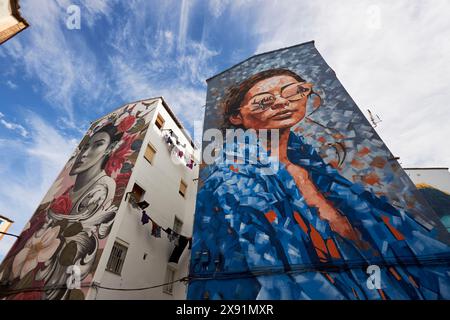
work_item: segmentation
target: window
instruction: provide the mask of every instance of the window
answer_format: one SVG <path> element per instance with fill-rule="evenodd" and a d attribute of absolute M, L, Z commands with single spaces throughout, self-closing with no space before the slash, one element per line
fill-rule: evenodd
<path fill-rule="evenodd" d="M 179 234 L 181 234 L 183 223 L 179 218 L 175 216 L 173 227 L 173 231 Z"/>
<path fill-rule="evenodd" d="M 120 276 L 122 269 L 127 251 L 127 247 L 117 242 L 115 242 L 108 261 L 107 265 L 106 270 L 116 274 Z"/>
<path fill-rule="evenodd" d="M 135 183 L 132 190 L 132 194 L 134 198 L 134 199 L 136 202 L 140 202 L 141 201 L 143 196 L 145 192 L 145 190 L 138 185 L 136 184 Z"/>
<path fill-rule="evenodd" d="M 172 267 L 168 266 L 166 271 L 166 275 L 165 280 L 166 285 L 163 286 L 163 292 L 172 295 L 173 293 L 173 282 L 175 278 L 175 271 Z"/>
<path fill-rule="evenodd" d="M 154 147 L 149 144 L 148 144 L 146 149 L 144 157 L 148 160 L 150 164 L 153 164 L 153 159 L 155 155 L 156 151 Z"/>
<path fill-rule="evenodd" d="M 155 124 L 160 131 L 163 128 L 165 121 L 163 118 L 160 114 L 158 114 L 156 119 Z"/>
<path fill-rule="evenodd" d="M 184 197 L 185 197 L 187 189 L 187 185 L 182 179 L 180 182 L 179 190 L 179 194 Z"/>

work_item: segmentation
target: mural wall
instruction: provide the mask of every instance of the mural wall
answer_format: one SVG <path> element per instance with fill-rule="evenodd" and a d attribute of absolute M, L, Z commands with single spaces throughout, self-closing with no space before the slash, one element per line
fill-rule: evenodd
<path fill-rule="evenodd" d="M 227 129 L 279 129 L 278 148 L 269 150 L 257 140 L 256 144 L 234 142 L 221 149 L 214 164 L 204 164 L 201 168 L 196 207 L 188 298 L 195 299 L 450 299 L 449 253 L 449 234 L 417 190 L 316 49 L 312 41 L 304 44 L 255 56 L 208 80 L 208 87 L 204 131 L 214 128 Z M 264 148 L 279 167 L 270 174 L 260 169 L 274 168 L 258 158 L 255 164 L 246 156 Z M 203 150 L 209 142 L 203 141 Z"/>
<path fill-rule="evenodd" d="M 433 209 L 438 215 L 441 221 L 450 233 L 450 194 L 446 192 L 441 190 L 435 186 L 423 183 L 424 184 L 417 184 L 416 186 Z"/>
<path fill-rule="evenodd" d="M 448 231 L 450 232 L 450 173 L 448 168 L 405 168 L 405 170 L 417 188 L 424 198 L 430 205 Z"/>
<path fill-rule="evenodd" d="M 8 299 L 84 299 L 90 285 L 100 257 L 113 224 L 148 126 L 146 117 L 151 111 L 151 104 L 140 103 L 127 105 L 107 117 L 94 122 L 65 166 L 53 185 L 0 266 L 0 280 L 4 283 L 8 282 L 7 291 L 16 293 L 2 295 Z M 78 268 L 82 289 L 69 289 L 66 284 L 76 272 L 72 271 L 74 267 Z"/>

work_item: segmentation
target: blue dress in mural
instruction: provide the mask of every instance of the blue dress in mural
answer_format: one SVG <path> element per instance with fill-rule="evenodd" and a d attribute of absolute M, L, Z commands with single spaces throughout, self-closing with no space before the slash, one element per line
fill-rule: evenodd
<path fill-rule="evenodd" d="M 316 208 L 307 206 L 292 177 L 282 165 L 274 175 L 261 174 L 262 163 L 251 164 L 244 160 L 241 164 L 228 164 L 218 162 L 204 170 L 207 176 L 198 194 L 190 271 L 192 278 L 187 296 L 191 299 L 450 299 L 450 269 L 448 265 L 450 247 L 434 239 L 435 234 L 424 228 L 405 212 L 394 207 L 383 199 L 342 177 L 337 170 L 323 162 L 312 146 L 305 143 L 301 137 L 291 131 L 288 144 L 288 157 L 291 162 L 306 169 L 317 188 L 334 207 L 345 216 L 353 227 L 358 230 L 366 246 L 360 246 L 332 231 L 327 221 L 320 218 Z M 371 265 L 379 266 L 379 283 L 366 270 Z"/>

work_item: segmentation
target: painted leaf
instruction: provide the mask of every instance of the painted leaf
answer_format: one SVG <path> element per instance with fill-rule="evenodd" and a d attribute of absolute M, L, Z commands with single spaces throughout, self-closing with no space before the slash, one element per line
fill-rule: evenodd
<path fill-rule="evenodd" d="M 64 248 L 61 253 L 59 260 L 60 264 L 64 266 L 69 266 L 73 264 L 77 251 L 77 246 L 76 242 L 72 241 L 71 240 Z"/>
<path fill-rule="evenodd" d="M 75 222 L 65 229 L 63 233 L 64 237 L 70 237 L 74 236 L 79 233 L 83 230 L 81 223 L 77 222 Z"/>

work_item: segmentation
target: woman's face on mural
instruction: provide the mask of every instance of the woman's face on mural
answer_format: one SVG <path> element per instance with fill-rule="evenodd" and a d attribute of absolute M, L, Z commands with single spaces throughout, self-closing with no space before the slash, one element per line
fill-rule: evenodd
<path fill-rule="evenodd" d="M 235 125 L 241 125 L 246 128 L 259 129 L 278 129 L 291 127 L 304 118 L 306 110 L 306 105 L 308 97 L 312 90 L 312 83 L 300 82 L 291 76 L 285 75 L 278 75 L 262 80 L 256 83 L 246 94 L 242 102 L 239 114 L 230 117 L 231 123 Z"/>
<path fill-rule="evenodd" d="M 96 164 L 100 161 L 102 161 L 107 154 L 108 147 L 110 146 L 111 139 L 108 133 L 104 132 L 100 132 L 95 134 L 85 143 L 75 161 L 70 173 L 71 175 L 78 174 L 90 168 Z"/>

